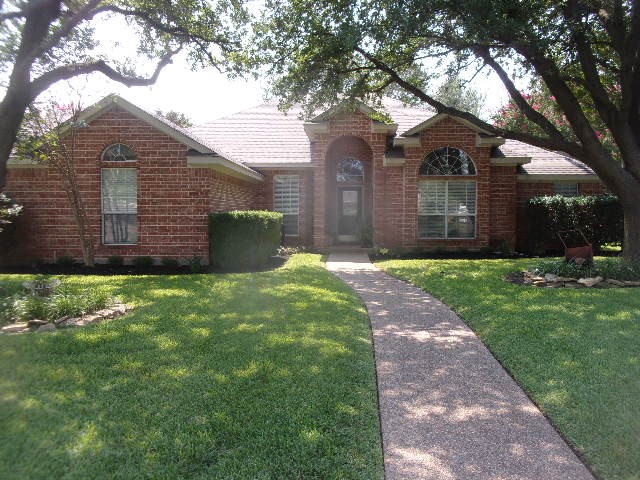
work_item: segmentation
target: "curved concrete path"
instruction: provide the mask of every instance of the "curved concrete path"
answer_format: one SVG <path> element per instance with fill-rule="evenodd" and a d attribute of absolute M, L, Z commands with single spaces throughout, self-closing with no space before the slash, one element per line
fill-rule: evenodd
<path fill-rule="evenodd" d="M 385 470 L 387 480 L 417 479 L 593 480 L 592 476 L 543 415 L 502 367 L 473 332 L 445 305 L 420 289 L 385 274 L 372 265 L 365 253 L 336 253 L 329 256 L 327 267 L 356 291 L 366 305 L 372 324 L 378 381 Z"/>

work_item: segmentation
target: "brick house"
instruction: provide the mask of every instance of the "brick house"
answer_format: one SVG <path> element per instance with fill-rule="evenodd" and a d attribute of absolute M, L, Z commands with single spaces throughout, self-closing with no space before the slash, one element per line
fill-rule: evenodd
<path fill-rule="evenodd" d="M 517 207 L 533 196 L 558 193 L 566 195 L 600 193 L 604 190 L 597 176 L 583 164 L 565 155 L 496 137 L 463 120 L 390 101 L 385 102 L 386 121 L 365 104 L 341 104 L 305 122 L 296 110 L 283 115 L 274 105 L 265 105 L 186 130 L 148 112 L 113 94 L 84 111 L 81 117 L 88 125 L 77 134 L 77 177 L 88 212 L 98 262 L 112 255 L 208 259 L 207 215 L 211 212 L 239 209 L 271 209 L 284 213 L 286 242 L 322 249 L 357 243 L 363 232 L 371 232 L 375 246 L 474 249 L 506 243 L 513 245 L 523 244 L 526 230 Z M 75 226 L 58 174 L 53 169 L 14 158 L 9 163 L 5 191 L 26 207 L 20 223 L 20 247 L 5 255 L 15 259 L 39 259 L 50 262 L 63 255 L 82 258 Z"/>

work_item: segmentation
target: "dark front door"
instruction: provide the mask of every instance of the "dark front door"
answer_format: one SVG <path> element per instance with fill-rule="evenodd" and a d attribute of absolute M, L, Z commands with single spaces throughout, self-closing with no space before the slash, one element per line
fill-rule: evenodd
<path fill-rule="evenodd" d="M 362 188 L 352 187 L 350 188 L 338 188 L 338 242 L 356 242 L 362 216 Z"/>

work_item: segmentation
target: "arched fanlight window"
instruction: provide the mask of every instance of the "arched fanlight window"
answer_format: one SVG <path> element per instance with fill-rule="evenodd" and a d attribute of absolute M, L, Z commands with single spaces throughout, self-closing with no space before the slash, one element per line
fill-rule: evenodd
<path fill-rule="evenodd" d="M 136 156 L 133 150 L 128 146 L 124 144 L 120 143 L 116 143 L 111 145 L 105 149 L 102 155 L 102 160 L 110 162 L 119 162 L 134 161 L 136 160 Z"/>
<path fill-rule="evenodd" d="M 356 158 L 352 157 L 349 157 L 340 161 L 337 168 L 336 181 L 339 183 L 349 182 L 354 183 L 362 183 L 364 180 L 364 167 L 362 162 Z"/>
<path fill-rule="evenodd" d="M 419 175 L 447 176 L 464 175 L 476 175 L 475 165 L 469 156 L 461 150 L 451 147 L 444 147 L 433 151 L 426 157 L 419 170 Z"/>

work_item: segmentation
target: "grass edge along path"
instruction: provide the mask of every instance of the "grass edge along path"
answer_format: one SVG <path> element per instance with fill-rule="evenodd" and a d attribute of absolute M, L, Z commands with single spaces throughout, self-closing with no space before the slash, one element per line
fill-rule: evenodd
<path fill-rule="evenodd" d="M 581 454 L 600 477 L 609 480 L 637 480 L 640 476 L 640 340 L 640 289 L 604 289 L 600 290 L 540 289 L 508 283 L 503 280 L 508 273 L 528 267 L 533 261 L 529 259 L 517 260 L 393 260 L 376 262 L 378 267 L 429 292 L 453 308 L 476 333 L 523 388 Z"/>
<path fill-rule="evenodd" d="M 0 343 L 0 479 L 58 478 L 75 479 L 93 478 L 322 479 L 382 479 L 383 473 L 374 365 L 369 321 L 361 302 L 351 290 L 324 268 L 319 255 L 294 255 L 284 267 L 273 271 L 246 274 L 115 277 L 68 276 L 64 281 L 79 288 L 89 284 L 102 285 L 136 308 L 132 313 L 113 322 L 49 334 L 3 335 Z M 28 278 L 23 275 L 0 275 L 0 282 L 16 284 Z"/>

